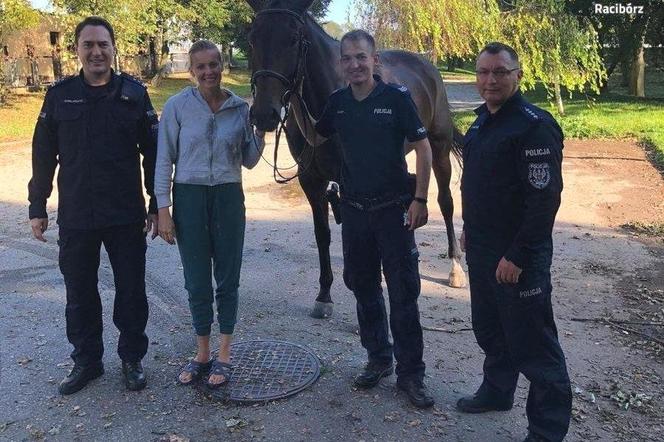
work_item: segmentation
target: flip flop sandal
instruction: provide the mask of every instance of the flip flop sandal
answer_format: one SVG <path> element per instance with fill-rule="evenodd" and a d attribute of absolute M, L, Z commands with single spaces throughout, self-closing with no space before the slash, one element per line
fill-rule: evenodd
<path fill-rule="evenodd" d="M 199 362 L 192 359 L 185 366 L 181 371 L 177 378 L 178 384 L 185 386 L 190 385 L 202 378 L 203 373 L 209 370 L 212 365 L 212 360 L 205 363 Z M 185 372 L 191 374 L 191 378 L 188 382 L 184 382 L 180 380 L 180 376 Z"/>
<path fill-rule="evenodd" d="M 215 359 L 212 363 L 208 376 L 208 380 L 206 382 L 207 387 L 211 389 L 217 389 L 222 386 L 227 384 L 230 378 L 232 368 L 232 364 L 221 362 Z M 209 383 L 209 377 L 214 375 L 224 376 L 224 380 L 219 383 Z"/>

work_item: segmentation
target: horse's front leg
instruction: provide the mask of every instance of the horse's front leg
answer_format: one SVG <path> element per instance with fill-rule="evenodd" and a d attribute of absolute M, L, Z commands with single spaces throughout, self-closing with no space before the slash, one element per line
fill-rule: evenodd
<path fill-rule="evenodd" d="M 319 279 L 320 289 L 310 316 L 317 318 L 325 318 L 330 316 L 333 311 L 333 305 L 330 293 L 330 288 L 333 281 L 333 277 L 330 259 L 330 249 L 331 237 L 329 225 L 329 220 L 328 203 L 326 193 L 328 181 L 324 178 L 317 176 L 313 170 L 308 170 L 299 177 L 300 184 L 307 198 L 312 210 L 315 237 L 319 256 L 320 271 L 320 275 Z"/>

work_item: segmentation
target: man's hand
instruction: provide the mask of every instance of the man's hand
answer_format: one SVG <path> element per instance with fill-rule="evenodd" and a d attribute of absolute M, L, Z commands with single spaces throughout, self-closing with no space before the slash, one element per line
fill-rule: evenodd
<path fill-rule="evenodd" d="M 503 283 L 516 284 L 523 270 L 510 261 L 503 257 L 500 261 L 496 270 L 496 279 L 498 283 L 503 284 Z"/>
<path fill-rule="evenodd" d="M 146 233 L 150 231 L 151 230 L 152 231 L 151 238 L 153 240 L 157 237 L 158 233 L 158 218 L 159 218 L 157 214 L 149 214 L 147 215 L 145 231 Z"/>
<path fill-rule="evenodd" d="M 428 210 L 426 204 L 421 203 L 416 201 L 412 201 L 408 210 L 407 217 L 408 224 L 409 226 L 409 230 L 414 230 L 426 224 L 428 220 Z"/>
<path fill-rule="evenodd" d="M 254 132 L 256 137 L 261 138 L 261 139 L 265 137 L 265 132 L 256 128 Z"/>
<path fill-rule="evenodd" d="M 171 216 L 170 211 L 168 207 L 164 207 L 159 209 L 158 223 L 158 233 L 161 238 L 165 241 L 171 245 L 175 244 L 175 230 L 174 223 Z"/>
<path fill-rule="evenodd" d="M 461 251 L 465 253 L 466 251 L 465 231 L 466 230 L 462 230 L 462 231 L 461 235 L 459 239 L 459 243 Z"/>
<path fill-rule="evenodd" d="M 43 235 L 43 233 L 47 230 L 48 226 L 48 218 L 34 218 L 30 220 L 30 222 L 32 231 L 34 238 L 43 242 L 47 242 Z"/>

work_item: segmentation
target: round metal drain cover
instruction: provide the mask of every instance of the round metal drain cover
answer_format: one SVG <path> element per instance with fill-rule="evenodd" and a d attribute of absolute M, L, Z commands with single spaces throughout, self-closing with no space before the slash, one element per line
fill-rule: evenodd
<path fill-rule="evenodd" d="M 318 378 L 320 374 L 320 365 L 318 357 L 310 350 L 303 346 L 283 341 L 267 340 L 254 340 L 235 343 L 231 345 L 231 363 L 233 367 L 228 385 L 224 388 L 217 390 L 209 390 L 210 395 L 218 399 L 240 402 L 260 402 L 274 400 L 287 397 L 295 394 L 312 385 Z"/>

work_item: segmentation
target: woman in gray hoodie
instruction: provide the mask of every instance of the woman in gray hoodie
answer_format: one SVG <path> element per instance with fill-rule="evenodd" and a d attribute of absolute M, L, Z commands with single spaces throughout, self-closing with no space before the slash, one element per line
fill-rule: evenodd
<path fill-rule="evenodd" d="M 193 44 L 189 52 L 190 72 L 198 87 L 188 87 L 170 98 L 165 105 L 160 120 L 155 181 L 155 193 L 159 210 L 159 235 L 170 244 L 178 243 L 194 330 L 197 337 L 197 355 L 182 369 L 177 382 L 188 386 L 209 371 L 208 386 L 214 389 L 226 383 L 230 374 L 230 346 L 237 315 L 238 291 L 245 227 L 244 196 L 241 183 L 241 167 L 254 168 L 264 149 L 264 133 L 258 130 L 254 132 L 249 122 L 249 106 L 245 101 L 221 86 L 222 59 L 218 48 L 211 42 L 203 40 Z M 213 300 L 216 300 L 217 315 L 220 331 L 220 349 L 216 360 L 210 360 L 210 337 L 213 320 Z M 216 282 L 216 292 L 212 286 L 212 273 Z M 169 208 L 172 204 L 174 209 L 172 218 Z M 171 183 L 173 199 L 171 203 Z"/>

